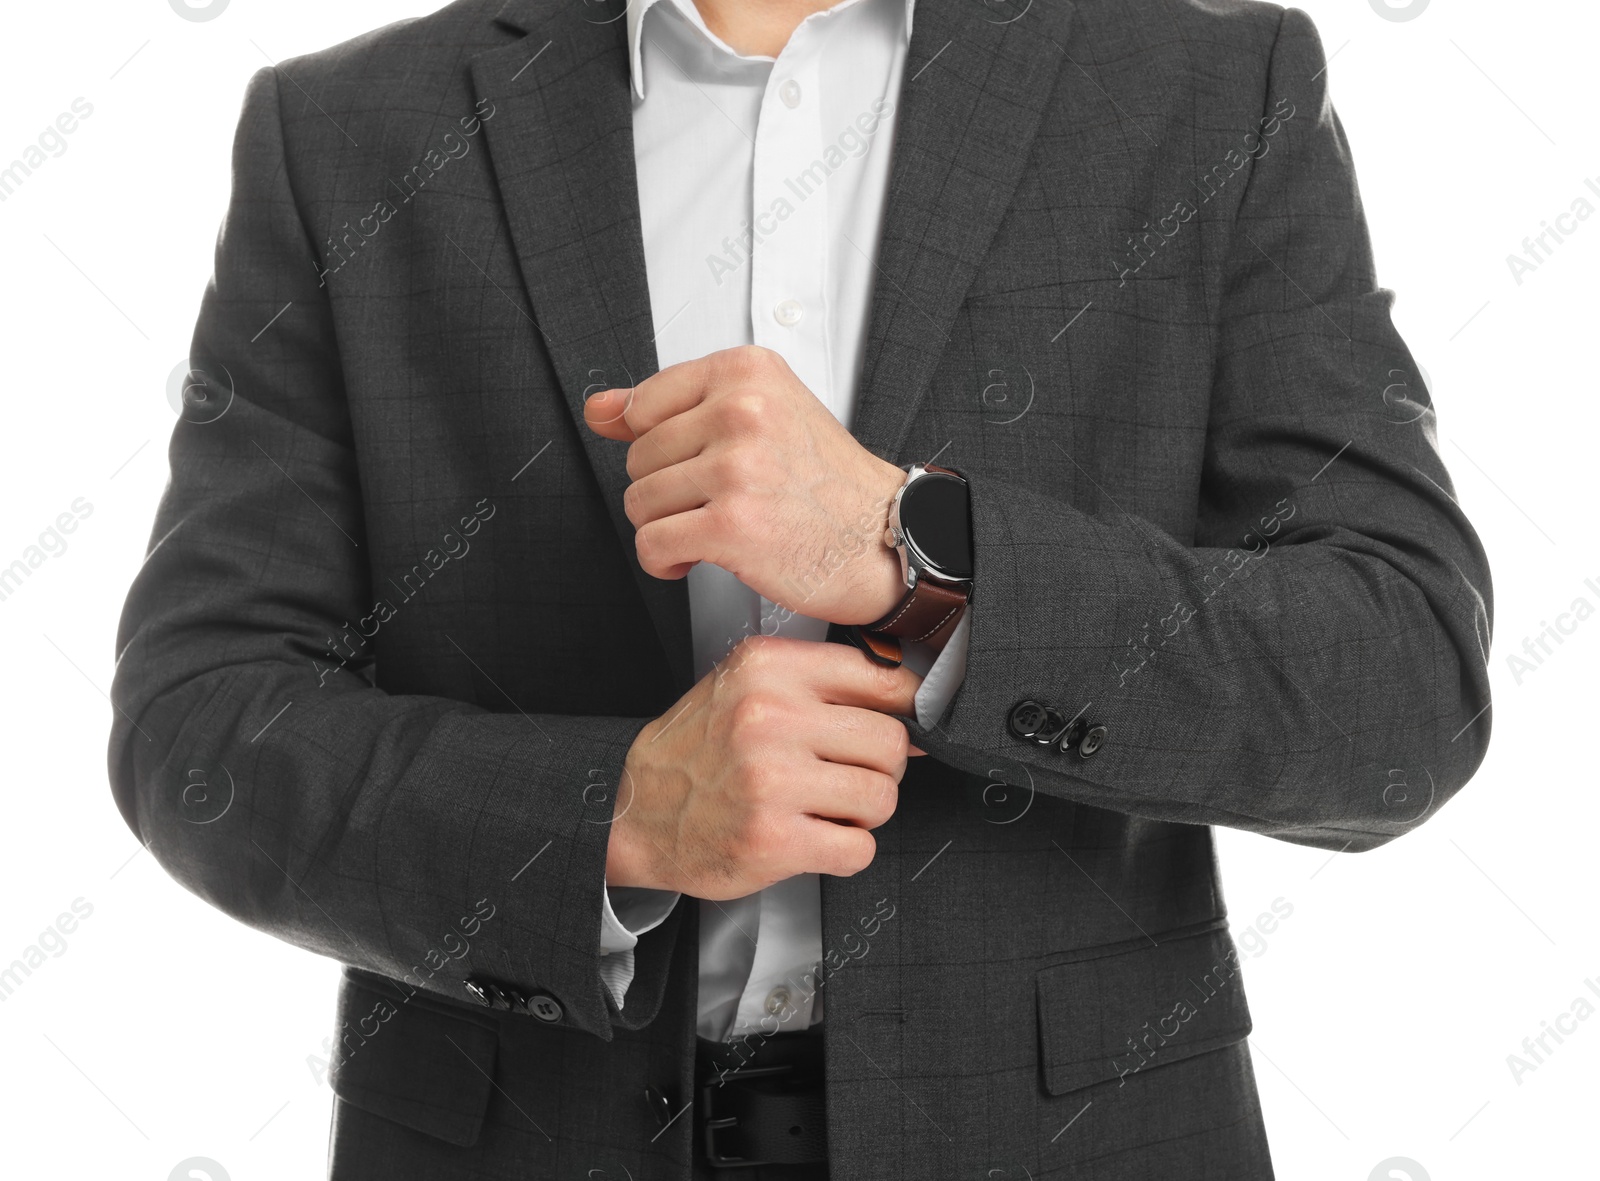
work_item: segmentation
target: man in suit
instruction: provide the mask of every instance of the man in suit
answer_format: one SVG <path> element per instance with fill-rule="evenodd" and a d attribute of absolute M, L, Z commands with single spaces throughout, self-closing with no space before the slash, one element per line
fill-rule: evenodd
<path fill-rule="evenodd" d="M 1471 777 L 1488 744 L 1489 569 L 1439 457 L 1431 405 L 1380 289 L 1321 45 L 1305 14 L 1250 0 L 640 2 L 466 1 L 256 75 L 243 106 L 230 207 L 196 333 L 167 492 L 121 627 L 110 768 L 122 815 L 178 881 L 242 921 L 343 963 L 330 1168 L 336 1178 L 1267 1178 L 1272 1172 L 1245 1040 L 1251 1027 L 1209 836 L 1214 823 L 1335 850 L 1370 850 L 1427 818 Z M 1393 792 L 1396 768 L 1429 796 Z"/>

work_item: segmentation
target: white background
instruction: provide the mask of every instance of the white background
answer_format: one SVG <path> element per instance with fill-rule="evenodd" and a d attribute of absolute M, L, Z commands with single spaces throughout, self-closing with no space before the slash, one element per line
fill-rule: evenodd
<path fill-rule="evenodd" d="M 1256 1069 L 1280 1177 L 1367 1179 L 1386 1157 L 1412 1157 L 1432 1179 L 1595 1176 L 1600 1019 L 1590 1019 L 1519 1083 L 1506 1062 L 1600 977 L 1593 864 L 1600 617 L 1586 622 L 1518 685 L 1506 657 L 1581 596 L 1600 609 L 1600 556 L 1595 523 L 1598 216 L 1518 285 L 1505 259 L 1581 196 L 1600 174 L 1593 59 L 1600 24 L 1588 3 L 1533 6 L 1438 0 L 1412 20 L 1385 20 L 1364 0 L 1304 0 L 1330 53 L 1334 95 L 1354 150 L 1383 285 L 1399 291 L 1396 320 L 1433 382 L 1445 460 L 1493 561 L 1496 632 L 1492 750 L 1474 782 L 1427 825 L 1372 854 L 1340 856 L 1224 831 L 1220 849 L 1236 935 L 1277 898 L 1294 909 L 1246 962 Z M 59 553 L 0 605 L 0 747 L 8 785 L 0 834 L 0 967 L 81 897 L 94 911 L 0 1007 L 0 1150 L 4 1175 L 165 1180 L 184 1158 L 210 1156 L 236 1181 L 322 1175 L 331 1098 L 308 1064 L 332 1026 L 336 965 L 244 929 L 175 886 L 120 821 L 103 768 L 116 613 L 143 551 L 166 470 L 169 374 L 183 361 L 228 193 L 230 144 L 245 82 L 257 68 L 423 11 L 428 1 L 235 0 L 216 20 L 182 20 L 164 0 L 8 2 L 0 26 L 8 56 L 0 90 L 0 165 L 17 155 L 80 96 L 94 112 L 0 207 L 0 336 L 7 393 L 0 451 L 0 565 L 8 564 L 80 496 L 94 507 Z"/>

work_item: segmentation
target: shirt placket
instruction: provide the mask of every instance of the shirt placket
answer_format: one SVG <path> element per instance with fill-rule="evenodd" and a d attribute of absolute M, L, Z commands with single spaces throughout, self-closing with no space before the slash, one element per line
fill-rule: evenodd
<path fill-rule="evenodd" d="M 798 378 L 838 416 L 829 358 L 827 303 L 828 210 L 825 192 L 792 183 L 795 177 L 823 155 L 820 91 L 820 33 L 815 21 L 803 22 L 776 61 L 768 79 L 757 128 L 753 158 L 751 229 L 753 246 L 751 319 L 753 342 L 781 354 Z"/>
<path fill-rule="evenodd" d="M 795 177 L 822 156 L 820 45 L 823 38 L 814 21 L 803 22 L 778 57 L 769 76 L 754 141 L 751 222 L 751 341 L 779 353 L 802 383 L 838 417 L 840 407 L 832 379 L 826 294 L 829 220 L 826 194 L 794 184 Z M 741 997 L 731 1033 L 805 1029 L 812 1021 L 814 974 L 820 954 L 820 892 L 816 874 L 802 874 L 762 891 L 761 930 L 749 982 Z M 819 630 L 797 615 L 777 629 L 787 634 Z"/>
<path fill-rule="evenodd" d="M 839 419 L 845 410 L 844 392 L 836 389 L 832 364 L 833 341 L 828 292 L 831 225 L 827 195 L 816 168 L 825 151 L 821 96 L 823 48 L 837 12 L 807 18 L 795 31 L 770 71 L 760 111 L 753 149 L 751 232 L 751 342 L 779 353 L 799 380 Z M 763 632 L 819 641 L 826 635 L 826 625 L 761 599 Z"/>

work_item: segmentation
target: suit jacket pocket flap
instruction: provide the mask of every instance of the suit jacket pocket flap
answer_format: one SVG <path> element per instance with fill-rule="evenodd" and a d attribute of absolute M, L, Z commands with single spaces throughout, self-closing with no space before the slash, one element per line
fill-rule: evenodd
<path fill-rule="evenodd" d="M 1217 928 L 1095 957 L 1048 966 L 1037 973 L 1037 1000 L 1044 1089 L 1058 1096 L 1111 1079 L 1124 1078 L 1243 1040 L 1252 1026 L 1239 974 L 1238 953 L 1226 929 Z"/>
<path fill-rule="evenodd" d="M 340 1003 L 342 1045 L 336 1046 L 329 1077 L 336 1096 L 356 1107 L 459 1146 L 475 1143 L 489 1103 L 498 1041 L 494 1025 L 451 1012 L 444 1004 L 416 992 L 407 999 L 404 987 L 347 968 L 341 990 Z"/>

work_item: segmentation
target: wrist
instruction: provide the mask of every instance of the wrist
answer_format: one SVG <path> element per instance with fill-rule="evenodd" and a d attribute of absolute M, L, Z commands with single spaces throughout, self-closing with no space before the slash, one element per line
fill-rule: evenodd
<path fill-rule="evenodd" d="M 843 623 L 864 625 L 876 622 L 892 611 L 903 599 L 907 592 L 903 568 L 898 553 L 881 544 L 881 540 L 875 543 L 874 567 L 869 587 L 859 599 L 859 611 L 854 613 L 851 619 L 838 621 Z"/>
<path fill-rule="evenodd" d="M 906 471 L 892 464 L 879 460 L 871 482 L 871 498 L 860 514 L 860 553 L 856 563 L 859 573 L 855 581 L 859 589 L 841 617 L 831 622 L 850 625 L 872 623 L 890 612 L 906 595 L 905 573 L 898 553 L 884 542 L 892 500 L 906 481 Z"/>
<path fill-rule="evenodd" d="M 608 829 L 605 883 L 608 887 L 645 887 L 654 884 L 646 880 L 646 859 L 630 816 L 638 783 L 632 766 L 634 753 L 630 751 L 621 776 L 627 789 L 619 792 L 614 815 Z"/>
<path fill-rule="evenodd" d="M 637 858 L 630 835 L 615 821 L 609 828 L 605 875 L 605 884 L 609 887 L 637 886 L 642 884 L 638 879 L 636 866 Z"/>

